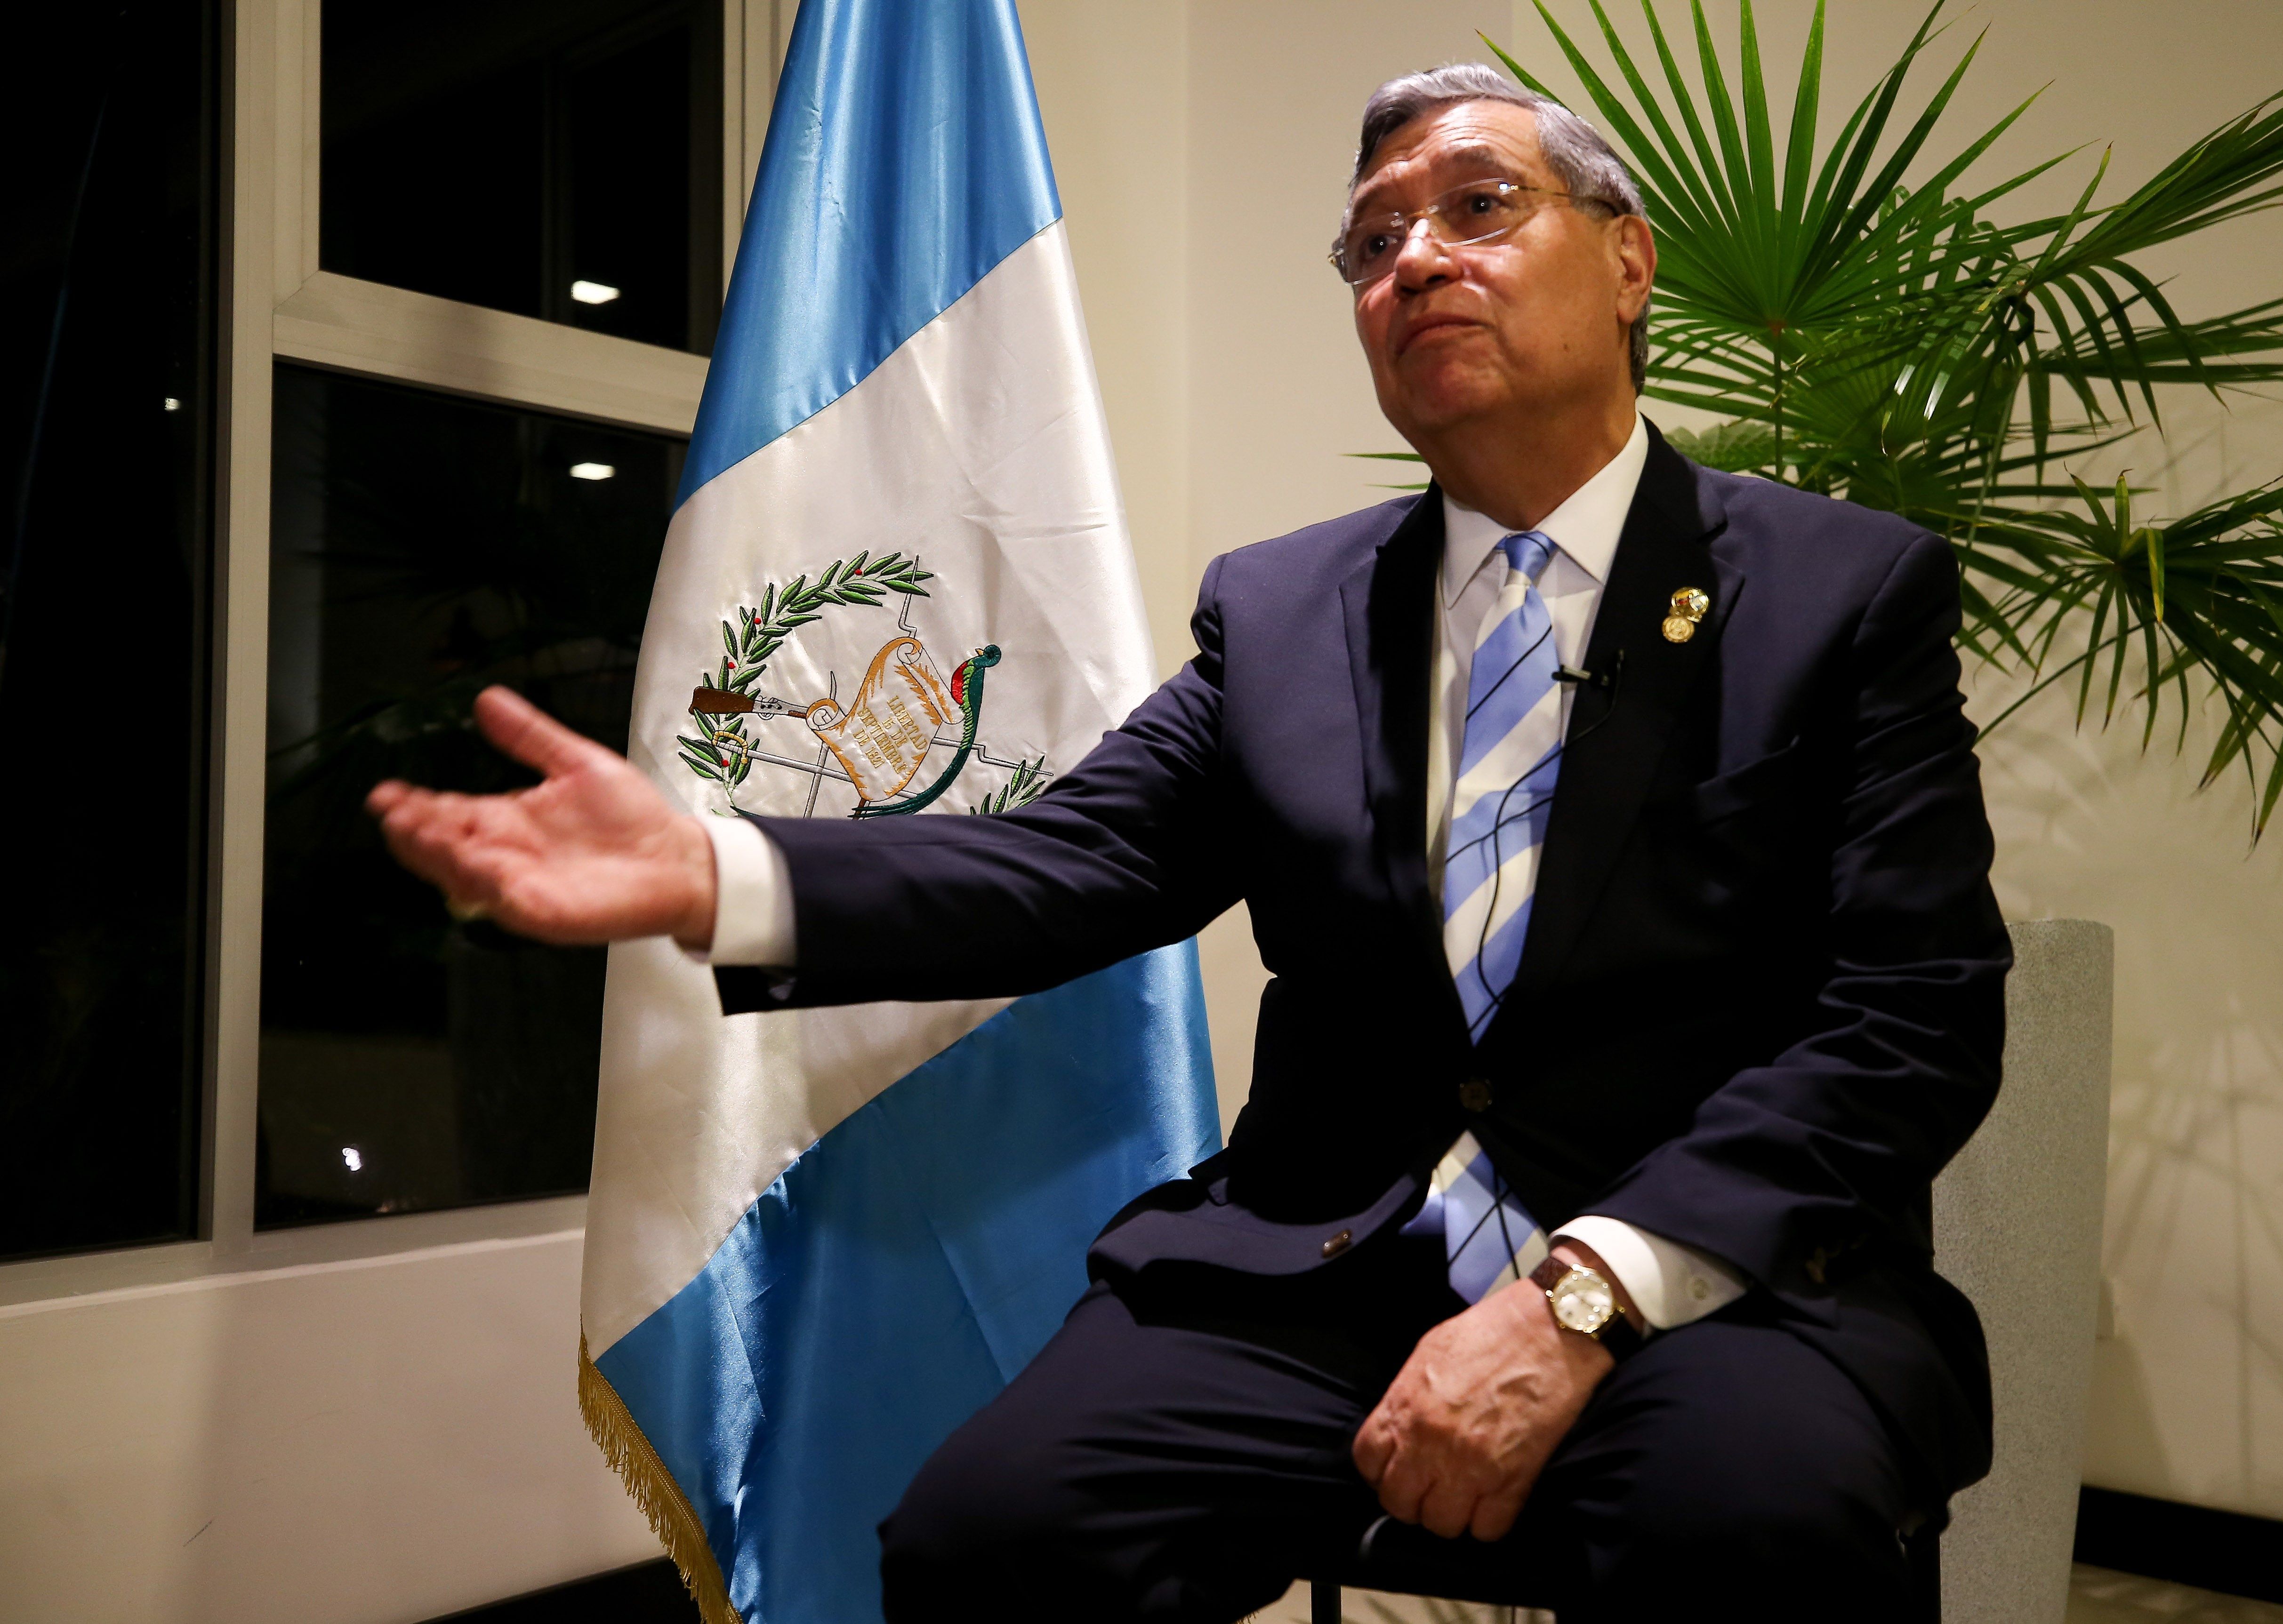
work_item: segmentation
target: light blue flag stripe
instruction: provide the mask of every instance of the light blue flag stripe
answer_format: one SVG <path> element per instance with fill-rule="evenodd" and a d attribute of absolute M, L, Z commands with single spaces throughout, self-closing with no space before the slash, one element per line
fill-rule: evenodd
<path fill-rule="evenodd" d="M 1062 214 L 1015 8 L 1002 0 L 842 0 L 799 7 L 676 501 L 846 393 L 1014 251 Z"/>
<path fill-rule="evenodd" d="M 1037 1353 L 1083 1290 L 1087 1240 L 1134 1193 L 1181 1174 L 1219 1144 L 1207 1033 L 1194 942 L 1160 950 L 1012 1005 L 827 1133 L 766 1192 L 696 1278 L 596 1362 L 697 1511 L 739 1615 L 750 1624 L 847 1624 L 880 1616 L 876 1528 L 927 1455 Z"/>

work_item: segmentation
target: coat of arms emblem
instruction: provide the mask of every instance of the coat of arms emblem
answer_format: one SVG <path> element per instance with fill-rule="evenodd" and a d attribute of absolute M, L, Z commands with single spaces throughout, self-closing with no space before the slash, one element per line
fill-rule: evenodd
<path fill-rule="evenodd" d="M 756 765 L 808 778 L 804 815 L 814 815 L 821 785 L 828 779 L 850 784 L 857 799 L 851 816 L 863 818 L 917 812 L 941 797 L 972 764 L 1005 775 L 972 811 L 999 813 L 1037 798 L 1049 776 L 1044 754 L 1004 758 L 993 755 L 979 737 L 986 674 L 1002 657 L 994 643 L 977 648 L 945 674 L 912 620 L 915 602 L 931 596 L 921 583 L 936 578 L 897 551 L 874 557 L 868 551 L 832 563 L 817 574 L 766 587 L 757 605 L 744 605 L 720 625 L 724 653 L 716 669 L 702 673 L 689 708 L 697 736 L 676 735 L 683 764 L 695 773 L 721 785 L 731 806 Z M 800 703 L 762 691 L 760 684 L 770 662 L 798 628 L 818 620 L 829 608 L 883 608 L 890 593 L 900 601 L 894 632 L 878 649 L 852 695 L 843 701 L 834 675 L 825 695 Z M 782 739 L 758 728 L 771 720 L 806 727 L 814 751 L 806 760 L 792 753 L 804 743 L 785 727 Z"/>

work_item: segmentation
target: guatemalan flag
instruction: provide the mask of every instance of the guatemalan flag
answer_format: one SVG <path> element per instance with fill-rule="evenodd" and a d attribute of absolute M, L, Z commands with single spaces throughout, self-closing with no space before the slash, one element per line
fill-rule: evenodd
<path fill-rule="evenodd" d="M 991 816 L 1047 789 L 1149 691 L 1154 669 L 1059 206 L 1012 0 L 805 0 L 799 12 L 643 644 L 629 754 L 677 802 L 708 816 Z M 721 1017 L 710 972 L 662 941 L 612 949 L 582 1302 L 581 1403 L 591 1428 L 643 1504 L 713 1624 L 846 1624 L 879 1616 L 876 1527 L 929 1452 L 1027 1363 L 1082 1291 L 1087 1241 L 1122 1204 L 1216 1149 L 1219 1131 L 1193 943 L 1014 1002 L 901 1004 Z"/>

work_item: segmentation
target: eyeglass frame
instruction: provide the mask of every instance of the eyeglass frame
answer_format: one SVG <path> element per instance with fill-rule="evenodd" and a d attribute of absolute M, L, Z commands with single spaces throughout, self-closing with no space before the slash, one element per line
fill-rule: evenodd
<path fill-rule="evenodd" d="M 1490 182 L 1511 190 L 1604 210 L 1614 219 L 1626 212 L 1612 200 L 1516 182 L 1503 176 L 1492 176 L 1460 183 L 1435 195 L 1419 210 L 1389 210 L 1384 217 L 1402 221 L 1401 237 L 1407 241 L 1422 220 L 1442 217 L 1438 206 L 1455 195 Z M 1353 229 L 1352 221 L 1344 223 L 1326 259 L 1344 283 L 1358 293 L 1392 275 L 1395 264 L 1363 281 L 1350 280 L 1343 263 L 1345 239 Z M 1470 247 L 1503 240 L 1527 225 L 1534 214 L 1508 226 L 1473 237 L 1448 239 L 1435 236 L 1437 243 L 1447 248 Z"/>

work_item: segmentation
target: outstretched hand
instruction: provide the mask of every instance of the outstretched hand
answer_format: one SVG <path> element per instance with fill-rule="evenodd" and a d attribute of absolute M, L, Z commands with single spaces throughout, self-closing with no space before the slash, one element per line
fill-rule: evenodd
<path fill-rule="evenodd" d="M 686 946 L 703 948 L 713 940 L 715 885 L 712 842 L 695 817 L 676 811 L 626 758 L 564 727 L 507 688 L 495 686 L 480 693 L 473 707 L 479 728 L 496 749 L 545 775 L 542 785 L 506 794 L 480 796 L 434 792 L 393 780 L 378 785 L 366 800 L 393 852 L 408 868 L 440 887 L 456 913 L 488 917 L 509 929 L 554 944 L 587 944 L 668 934 Z"/>

